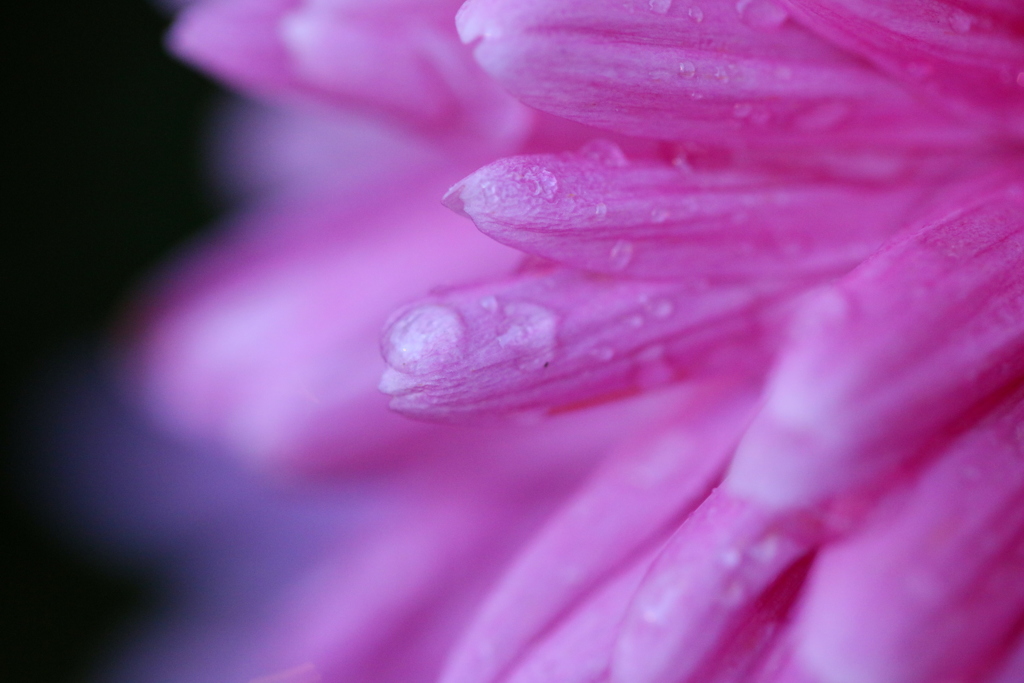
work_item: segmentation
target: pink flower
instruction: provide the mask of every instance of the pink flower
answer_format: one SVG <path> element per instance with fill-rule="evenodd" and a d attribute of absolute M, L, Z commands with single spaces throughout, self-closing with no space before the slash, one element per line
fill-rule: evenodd
<path fill-rule="evenodd" d="M 326 680 L 557 683 L 1003 683 L 1024 679 L 1024 15 L 1014 0 L 470 0 L 461 9 L 443 0 L 203 0 L 184 9 L 169 41 L 178 54 L 278 109 L 237 122 L 232 171 L 258 180 L 261 196 L 232 227 L 156 281 L 126 328 L 129 383 L 166 429 L 221 446 L 279 478 L 370 477 L 389 511 L 359 549 L 319 546 L 272 591 L 253 653 L 269 670 L 317 671 Z"/>

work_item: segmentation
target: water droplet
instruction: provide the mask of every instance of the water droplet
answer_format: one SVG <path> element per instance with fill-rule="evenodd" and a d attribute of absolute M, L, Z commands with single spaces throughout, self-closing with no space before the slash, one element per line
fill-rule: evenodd
<path fill-rule="evenodd" d="M 626 268 L 632 259 L 634 247 L 631 242 L 624 240 L 618 240 L 612 247 L 609 253 L 610 266 L 613 271 L 620 271 Z"/>
<path fill-rule="evenodd" d="M 558 181 L 554 174 L 549 170 L 539 166 L 534 166 L 515 179 L 523 181 L 531 186 L 532 194 L 549 201 L 553 200 L 556 194 L 558 187 Z"/>
<path fill-rule="evenodd" d="M 736 548 L 730 548 L 723 552 L 720 557 L 720 560 L 723 566 L 730 568 L 738 566 L 741 559 L 741 553 Z"/>
<path fill-rule="evenodd" d="M 849 106 L 841 102 L 830 102 L 817 105 L 797 118 L 796 125 L 800 130 L 809 131 L 824 131 L 837 127 L 849 114 Z"/>
<path fill-rule="evenodd" d="M 651 220 L 655 223 L 663 223 L 670 217 L 670 213 L 667 209 L 661 208 L 656 208 L 651 210 Z"/>
<path fill-rule="evenodd" d="M 690 98 L 694 100 L 701 100 L 705 97 L 703 93 L 696 91 L 690 93 Z"/>
<path fill-rule="evenodd" d="M 595 139 L 584 145 L 580 150 L 580 154 L 585 157 L 611 167 L 624 167 L 628 165 L 628 160 L 622 149 L 616 143 L 602 139 Z"/>
<path fill-rule="evenodd" d="M 428 304 L 415 307 L 401 315 L 389 326 L 384 343 L 384 355 L 389 365 L 399 371 L 413 375 L 423 375 L 439 370 L 461 356 L 465 327 L 461 317 L 458 312 L 446 306 Z"/>
<path fill-rule="evenodd" d="M 674 311 L 674 304 L 669 300 L 663 298 L 648 302 L 646 305 L 647 310 L 656 318 L 663 319 L 669 317 Z"/>
<path fill-rule="evenodd" d="M 704 18 L 704 14 L 700 7 L 694 6 L 689 8 L 687 14 L 693 21 L 697 23 L 701 23 Z"/>
<path fill-rule="evenodd" d="M 649 0 L 649 7 L 653 12 L 661 14 L 666 14 L 671 7 L 673 0 Z"/>
<path fill-rule="evenodd" d="M 693 78 L 696 73 L 696 67 L 693 63 L 689 61 L 679 63 L 679 72 L 683 77 L 688 78 Z"/>
<path fill-rule="evenodd" d="M 608 208 L 606 204 L 600 202 L 595 208 L 595 215 L 600 219 L 606 218 Z"/>
<path fill-rule="evenodd" d="M 744 118 L 748 117 L 752 113 L 753 109 L 752 105 L 748 103 L 739 103 L 733 106 L 733 113 L 736 118 Z"/>
<path fill-rule="evenodd" d="M 724 68 L 720 66 L 715 68 L 714 75 L 715 79 L 722 83 L 728 83 L 730 79 L 728 74 Z"/>
<path fill-rule="evenodd" d="M 975 20 L 973 16 L 962 11 L 956 10 L 949 16 L 949 23 L 953 30 L 960 34 L 965 34 L 971 31 L 973 25 Z"/>
<path fill-rule="evenodd" d="M 611 347 L 601 346 L 593 349 L 590 353 L 592 357 L 602 362 L 606 362 L 610 360 L 614 357 L 614 351 Z"/>
<path fill-rule="evenodd" d="M 788 11 L 771 0 L 739 0 L 736 4 L 736 9 L 742 21 L 752 28 L 759 30 L 774 30 L 781 26 L 788 18 Z"/>
<path fill-rule="evenodd" d="M 765 563 L 771 562 L 778 554 L 781 544 L 780 538 L 775 533 L 767 536 L 749 549 L 748 553 L 751 557 L 760 562 Z"/>
<path fill-rule="evenodd" d="M 506 305 L 503 310 L 506 319 L 496 340 L 501 347 L 515 352 L 519 359 L 518 367 L 523 370 L 537 370 L 547 366 L 554 356 L 558 318 L 555 313 L 542 306 L 524 302 L 517 302 Z"/>
<path fill-rule="evenodd" d="M 479 305 L 486 310 L 493 313 L 497 311 L 498 307 L 498 302 L 496 297 L 492 295 L 481 298 L 479 301 Z"/>

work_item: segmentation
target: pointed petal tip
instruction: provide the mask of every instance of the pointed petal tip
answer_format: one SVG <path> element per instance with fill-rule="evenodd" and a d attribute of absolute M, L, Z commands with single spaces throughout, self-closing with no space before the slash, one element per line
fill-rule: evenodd
<path fill-rule="evenodd" d="M 451 210 L 460 215 L 467 218 L 472 218 L 467 212 L 463 195 L 466 187 L 464 182 L 460 182 L 450 188 L 442 198 L 442 204 Z"/>

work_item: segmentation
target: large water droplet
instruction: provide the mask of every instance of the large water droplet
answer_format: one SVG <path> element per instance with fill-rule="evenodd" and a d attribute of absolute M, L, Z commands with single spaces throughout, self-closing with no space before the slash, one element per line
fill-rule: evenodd
<path fill-rule="evenodd" d="M 580 154 L 585 157 L 611 167 L 624 167 L 628 165 L 628 160 L 625 154 L 620 147 L 616 143 L 603 139 L 595 139 L 584 145 L 580 150 Z"/>
<path fill-rule="evenodd" d="M 701 23 L 704 18 L 704 14 L 700 7 L 694 6 L 689 8 L 687 14 L 693 21 L 697 23 Z"/>
<path fill-rule="evenodd" d="M 631 242 L 624 240 L 618 240 L 612 247 L 609 253 L 610 268 L 615 271 L 620 271 L 626 268 L 632 259 L 634 248 Z"/>
<path fill-rule="evenodd" d="M 787 10 L 772 0 L 739 0 L 736 4 L 737 11 L 742 21 L 752 28 L 763 31 L 777 29 L 789 18 Z"/>
<path fill-rule="evenodd" d="M 649 7 L 653 12 L 661 14 L 666 14 L 671 7 L 673 0 L 649 0 Z"/>
<path fill-rule="evenodd" d="M 537 370 L 547 366 L 554 356 L 558 319 L 555 313 L 540 305 L 524 302 L 517 302 L 506 305 L 503 310 L 506 317 L 497 340 L 501 347 L 515 352 L 518 358 L 518 367 L 523 370 Z"/>
<path fill-rule="evenodd" d="M 693 78 L 696 73 L 696 66 L 692 62 L 688 61 L 684 61 L 679 64 L 679 71 L 682 76 L 686 78 Z"/>
<path fill-rule="evenodd" d="M 960 34 L 965 34 L 971 31 L 975 21 L 974 17 L 967 13 L 959 10 L 954 10 L 949 19 L 949 23 L 954 31 Z"/>
<path fill-rule="evenodd" d="M 549 201 L 553 200 L 556 194 L 558 187 L 558 181 L 555 175 L 547 169 L 540 166 L 533 166 L 517 178 L 525 183 L 535 197 L 537 196 Z"/>
<path fill-rule="evenodd" d="M 428 304 L 416 307 L 404 313 L 390 325 L 386 333 L 383 350 L 386 361 L 393 368 L 409 375 L 423 375 L 439 370 L 461 356 L 465 327 L 461 317 L 458 312 L 446 306 Z"/>

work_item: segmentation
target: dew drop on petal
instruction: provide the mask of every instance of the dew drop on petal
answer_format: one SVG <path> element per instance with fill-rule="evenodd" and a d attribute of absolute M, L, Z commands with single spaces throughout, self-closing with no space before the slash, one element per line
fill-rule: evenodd
<path fill-rule="evenodd" d="M 679 72 L 683 77 L 688 78 L 693 78 L 696 73 L 696 66 L 692 62 L 688 61 L 684 61 L 679 64 Z"/>
<path fill-rule="evenodd" d="M 505 306 L 503 310 L 506 317 L 496 341 L 503 348 L 513 351 L 518 356 L 518 367 L 523 370 L 537 370 L 546 366 L 553 359 L 556 341 L 558 318 L 554 312 L 540 305 L 524 302 L 515 302 Z"/>
<path fill-rule="evenodd" d="M 631 242 L 624 240 L 618 240 L 612 247 L 609 253 L 610 268 L 615 271 L 620 271 L 626 268 L 632 259 L 634 247 Z"/>
<path fill-rule="evenodd" d="M 581 148 L 579 153 L 586 158 L 599 162 L 610 167 L 624 167 L 628 165 L 628 160 L 622 149 L 616 143 L 603 139 L 596 139 L 589 142 Z"/>
<path fill-rule="evenodd" d="M 689 7 L 687 14 L 693 21 L 697 23 L 701 23 L 704 18 L 704 14 L 701 8 L 697 6 Z"/>
<path fill-rule="evenodd" d="M 480 306 L 486 310 L 493 313 L 497 311 L 498 307 L 498 302 L 495 296 L 492 295 L 481 298 L 479 301 Z"/>
<path fill-rule="evenodd" d="M 595 206 L 595 216 L 600 219 L 606 218 L 608 208 L 606 204 L 600 203 Z"/>
<path fill-rule="evenodd" d="M 649 7 L 653 12 L 661 14 L 666 14 L 671 7 L 673 0 L 649 0 Z"/>
<path fill-rule="evenodd" d="M 674 304 L 670 301 L 666 299 L 660 299 L 649 302 L 647 305 L 647 309 L 655 318 L 664 319 L 670 316 L 674 311 Z"/>
<path fill-rule="evenodd" d="M 431 304 L 414 307 L 402 315 L 389 326 L 384 342 L 384 355 L 387 362 L 394 369 L 412 375 L 421 375 L 436 371 L 461 356 L 465 330 L 464 322 L 458 312 L 446 306 Z"/>
<path fill-rule="evenodd" d="M 533 195 L 544 199 L 550 201 L 554 200 L 558 187 L 558 181 L 555 175 L 547 169 L 539 166 L 534 166 L 522 174 L 518 179 L 524 181 L 530 189 Z"/>
<path fill-rule="evenodd" d="M 960 34 L 965 34 L 971 31 L 974 21 L 974 17 L 960 10 L 956 10 L 949 16 L 949 23 L 953 30 Z"/>
<path fill-rule="evenodd" d="M 759 30 L 772 30 L 781 26 L 789 17 L 787 10 L 772 0 L 739 0 L 736 4 L 736 9 L 742 21 L 752 28 Z"/>

